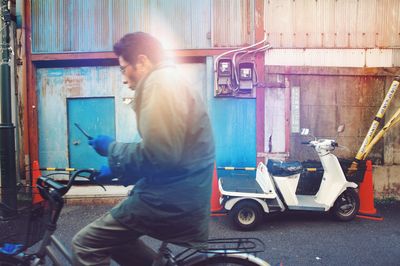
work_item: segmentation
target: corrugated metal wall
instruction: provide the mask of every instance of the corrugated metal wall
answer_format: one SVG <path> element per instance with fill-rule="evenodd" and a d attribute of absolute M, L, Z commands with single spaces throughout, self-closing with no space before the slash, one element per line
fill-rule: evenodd
<path fill-rule="evenodd" d="M 189 0 L 84 0 L 32 0 L 32 53 L 92 52 L 112 51 L 112 45 L 126 33 L 137 31 L 143 31 L 151 33 L 159 38 L 167 49 L 205 49 L 213 47 L 236 47 L 254 43 L 254 0 L 209 0 L 205 1 Z"/>
<path fill-rule="evenodd" d="M 123 97 L 132 96 L 130 91 L 122 85 L 119 67 L 78 67 L 76 68 L 55 68 L 37 69 L 37 76 L 39 144 L 39 160 L 42 165 L 50 167 L 64 167 L 69 166 L 68 157 L 67 98 L 76 97 L 100 97 L 115 96 L 116 128 L 116 132 L 117 138 L 121 141 L 132 141 L 137 133 L 135 121 L 132 116 L 133 114 L 128 105 L 123 104 Z M 101 132 L 93 132 L 93 134 L 101 134 Z"/>
<path fill-rule="evenodd" d="M 254 0 L 215 1 L 175 0 L 152 0 L 148 1 L 114 0 L 87 1 L 69 0 L 52 1 L 48 0 L 32 0 L 32 45 L 34 53 L 82 52 L 111 51 L 113 43 L 126 33 L 137 30 L 151 32 L 164 41 L 167 48 L 210 48 L 212 42 L 219 47 L 237 46 L 254 42 Z M 217 99 L 213 97 L 213 59 L 209 57 L 207 61 L 207 74 L 197 69 L 186 75 L 197 86 L 203 86 L 207 89 L 203 96 L 207 98 L 214 128 L 217 150 L 217 165 L 255 166 L 256 142 L 255 99 Z M 47 106 L 40 104 L 39 128 L 48 128 L 53 120 L 65 125 L 65 98 L 69 97 L 64 84 L 65 76 L 82 76 L 81 71 L 87 68 L 75 68 L 73 69 L 39 69 L 37 75 L 40 102 L 51 101 L 47 92 L 51 92 L 53 104 Z M 82 94 L 80 88 L 77 97 L 95 97 L 99 88 L 108 95 L 114 95 L 119 98 L 118 92 L 110 88 L 120 88 L 118 75 L 115 68 L 88 68 L 79 86 L 86 88 L 86 93 Z M 63 165 L 67 164 L 66 133 L 65 126 L 59 128 L 60 132 L 48 135 L 48 132 L 40 130 L 40 158 L 46 165 L 53 165 L 57 161 Z M 54 142 L 54 136 L 59 136 L 60 149 L 58 156 L 49 156 L 46 142 Z M 109 70 L 109 76 L 100 87 L 87 82 L 96 80 L 95 76 Z M 116 102 L 117 123 L 120 116 L 120 104 Z M 60 77 L 53 77 L 53 73 L 59 73 Z M 50 86 L 43 91 L 43 85 Z M 213 8 L 212 15 L 213 19 L 211 22 L 211 7 Z M 54 96 L 56 91 L 59 91 L 59 96 Z M 51 84 L 47 84 L 49 79 L 53 80 Z"/>
<path fill-rule="evenodd" d="M 216 143 L 216 153 L 218 166 L 254 167 L 256 166 L 256 126 L 255 120 L 256 116 L 255 99 L 240 99 L 218 98 L 214 98 L 211 103 L 212 113 L 212 120 Z"/>
<path fill-rule="evenodd" d="M 140 30 L 150 32 L 166 40 L 168 48 L 194 48 L 231 47 L 254 43 L 254 0 L 209 0 L 205 1 L 187 0 L 60 0 L 32 0 L 32 44 L 34 53 L 73 51 L 111 51 L 113 43 L 125 33 Z M 272 47 L 309 48 L 391 48 L 400 46 L 400 1 L 394 0 L 284 0 L 265 0 L 265 29 Z"/>
<path fill-rule="evenodd" d="M 238 99 L 216 98 L 211 95 L 211 110 L 213 126 L 216 143 L 217 166 L 256 167 L 256 103 L 255 99 Z M 212 39 L 213 47 L 236 47 L 254 43 L 255 36 L 254 15 L 254 0 L 212 0 Z M 223 171 L 219 170 L 219 176 L 242 174 L 248 175 L 250 173 L 242 173 L 239 171 Z M 211 79 L 210 88 L 214 88 L 213 76 Z M 210 63 L 210 73 L 213 73 L 213 63 Z"/>
<path fill-rule="evenodd" d="M 391 48 L 400 46 L 400 1 L 396 0 L 284 0 L 269 0 L 265 2 L 265 27 L 269 42 L 275 47 L 302 48 L 335 48 L 339 47 L 352 48 Z"/>
<path fill-rule="evenodd" d="M 126 142 L 130 142 L 139 140 L 134 114 L 129 105 L 124 103 L 124 98 L 132 97 L 133 93 L 127 88 L 123 86 L 119 67 L 87 67 L 65 68 L 42 68 L 37 70 L 38 117 L 39 137 L 39 160 L 43 166 L 54 167 L 65 167 L 69 165 L 68 152 L 67 105 L 67 98 L 98 97 L 106 97 L 111 96 L 115 97 L 115 113 L 116 137 L 118 141 Z M 205 64 L 183 64 L 178 66 L 183 75 L 189 79 L 189 83 L 192 89 L 199 91 L 203 96 L 204 100 L 207 100 L 207 89 L 211 89 L 206 84 L 206 68 Z M 101 132 L 92 132 L 93 135 L 101 134 Z"/>
<path fill-rule="evenodd" d="M 92 52 L 105 51 L 112 51 L 112 45 L 127 32 L 142 31 L 150 32 L 164 42 L 164 46 L 171 49 L 200 48 L 209 48 L 211 44 L 210 36 L 211 24 L 211 6 L 210 1 L 182 0 L 153 0 L 149 1 L 141 0 L 57 0 L 32 0 L 32 49 L 33 53 Z"/>
<path fill-rule="evenodd" d="M 228 47 L 241 46 L 244 44 L 253 44 L 255 36 L 254 27 L 254 0 L 214 0 L 212 8 L 213 16 L 213 43 L 214 47 Z"/>

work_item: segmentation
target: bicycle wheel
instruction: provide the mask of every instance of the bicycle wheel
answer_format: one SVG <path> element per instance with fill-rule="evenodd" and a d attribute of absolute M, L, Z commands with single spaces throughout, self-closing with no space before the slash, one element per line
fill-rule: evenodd
<path fill-rule="evenodd" d="M 270 264 L 259 258 L 252 255 L 243 253 L 238 253 L 240 254 L 217 254 L 213 256 L 204 258 L 201 260 L 193 264 L 190 265 L 195 266 L 202 266 L 211 265 L 218 266 L 216 265 L 247 266 L 269 266 Z"/>
<path fill-rule="evenodd" d="M 25 263 L 17 259 L 9 256 L 1 256 L 0 259 L 0 266 L 9 266 L 30 265 Z"/>

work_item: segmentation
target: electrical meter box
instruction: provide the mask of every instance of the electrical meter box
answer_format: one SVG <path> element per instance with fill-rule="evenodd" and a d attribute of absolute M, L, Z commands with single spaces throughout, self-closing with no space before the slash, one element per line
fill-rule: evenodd
<path fill-rule="evenodd" d="M 254 72 L 255 74 L 254 67 L 254 63 L 250 62 L 244 62 L 239 64 L 238 70 L 239 78 L 239 93 L 252 93 L 253 88 L 254 88 L 255 81 Z"/>
<path fill-rule="evenodd" d="M 223 58 L 218 61 L 217 68 L 217 82 L 216 95 L 219 96 L 233 96 L 234 90 L 235 90 L 237 86 L 235 78 L 235 73 L 232 60 L 228 58 Z"/>

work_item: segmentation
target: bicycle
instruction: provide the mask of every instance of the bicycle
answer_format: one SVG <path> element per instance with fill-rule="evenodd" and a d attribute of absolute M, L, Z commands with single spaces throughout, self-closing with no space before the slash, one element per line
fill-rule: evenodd
<path fill-rule="evenodd" d="M 26 239 L 32 239 L 23 243 L 25 245 L 10 245 L 14 250 L 7 252 L 0 252 L 0 265 L 29 265 L 33 266 L 45 264 L 48 257 L 54 265 L 65 265 L 65 262 L 72 265 L 72 259 L 71 255 L 65 246 L 53 235 L 57 227 L 57 223 L 64 205 L 64 196 L 69 190 L 78 176 L 86 178 L 91 181 L 98 172 L 93 169 L 82 169 L 74 172 L 66 185 L 55 180 L 48 175 L 39 177 L 37 183 L 37 187 L 44 200 L 39 206 L 35 206 L 30 211 L 28 216 L 24 216 L 24 212 L 19 211 L 15 217 L 21 217 L 38 227 L 38 223 L 46 221 L 44 229 L 39 232 L 35 238 L 30 237 L 31 231 L 28 230 Z M 168 242 L 162 242 L 157 254 L 157 258 L 152 265 L 157 266 L 178 266 L 227 265 L 264 266 L 269 264 L 255 255 L 265 250 L 264 242 L 256 238 L 227 238 L 223 239 L 209 239 L 207 249 L 197 249 L 187 248 L 175 255 L 168 247 Z M 40 240 L 41 240 L 38 250 L 34 253 L 30 253 L 26 250 Z M 60 259 L 57 253 L 63 257 Z M 4 245 L 0 241 L 0 245 Z"/>

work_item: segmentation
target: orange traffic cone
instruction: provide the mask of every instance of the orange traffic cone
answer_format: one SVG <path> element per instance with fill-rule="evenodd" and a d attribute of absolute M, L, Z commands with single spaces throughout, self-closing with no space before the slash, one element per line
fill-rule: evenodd
<path fill-rule="evenodd" d="M 218 185 L 218 179 L 217 172 L 215 164 L 214 165 L 213 177 L 212 184 L 212 190 L 210 204 L 211 202 L 211 216 L 216 216 L 225 215 L 219 211 L 223 210 L 219 200 L 221 196 Z"/>
<path fill-rule="evenodd" d="M 360 203 L 360 208 L 357 217 L 362 218 L 380 221 L 384 218 L 378 214 L 374 206 L 374 193 L 373 184 L 372 167 L 372 163 L 369 159 L 366 163 L 366 169 L 363 182 L 360 185 L 359 191 Z"/>
<path fill-rule="evenodd" d="M 32 168 L 32 203 L 34 204 L 43 201 L 43 199 L 40 194 L 37 187 L 37 181 L 41 174 L 38 161 L 33 161 Z"/>

